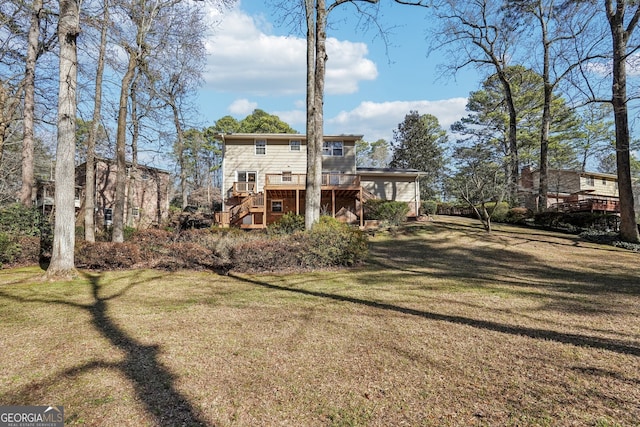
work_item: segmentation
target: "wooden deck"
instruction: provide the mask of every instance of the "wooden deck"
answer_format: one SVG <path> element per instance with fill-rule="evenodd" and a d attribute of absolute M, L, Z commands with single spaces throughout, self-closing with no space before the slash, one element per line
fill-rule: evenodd
<path fill-rule="evenodd" d="M 274 221 L 274 216 L 281 214 L 272 212 L 266 204 L 274 200 L 281 203 L 283 209 L 282 213 L 291 212 L 299 212 L 303 209 L 302 205 L 306 190 L 306 174 L 284 173 L 265 175 L 263 188 L 258 193 L 258 187 L 255 182 L 234 182 L 230 193 L 236 200 L 236 204 L 227 212 L 222 212 L 216 215 L 216 222 L 224 227 L 234 225 L 244 228 L 264 228 L 269 223 Z M 376 197 L 362 189 L 359 175 L 353 174 L 323 173 L 321 182 L 322 200 L 334 216 L 346 206 L 344 200 L 349 199 L 355 201 L 351 205 L 356 206 L 356 201 Z M 253 221 L 248 225 L 242 222 L 250 214 Z M 359 217 L 363 216 L 361 206 Z"/>
<path fill-rule="evenodd" d="M 549 209 L 562 212 L 591 212 L 616 213 L 620 212 L 619 201 L 616 200 L 592 198 L 593 199 L 588 199 L 577 201 L 552 204 Z"/>

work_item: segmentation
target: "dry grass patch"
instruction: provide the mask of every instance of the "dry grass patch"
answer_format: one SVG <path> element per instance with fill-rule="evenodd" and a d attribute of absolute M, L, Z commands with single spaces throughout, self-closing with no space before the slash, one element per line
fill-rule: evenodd
<path fill-rule="evenodd" d="M 441 218 L 430 224 L 415 224 L 396 234 L 379 234 L 372 240 L 370 262 L 358 269 L 290 275 L 216 275 L 209 273 L 143 271 L 88 273 L 73 282 L 47 283 L 40 281 L 41 269 L 0 270 L 0 401 L 4 404 L 64 404 L 68 425 L 123 426 L 185 425 L 202 426 L 289 425 L 378 426 L 397 425 L 458 426 L 479 425 L 592 426 L 636 425 L 640 419 L 640 267 L 637 254 L 581 241 L 572 236 L 502 226 L 489 236 L 470 220 Z"/>

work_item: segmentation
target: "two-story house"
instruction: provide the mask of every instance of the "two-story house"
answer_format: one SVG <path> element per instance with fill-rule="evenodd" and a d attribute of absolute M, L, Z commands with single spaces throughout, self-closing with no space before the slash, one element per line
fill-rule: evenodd
<path fill-rule="evenodd" d="M 286 213 L 304 214 L 305 205 L 307 153 L 306 135 L 296 134 L 222 134 L 218 136 L 223 144 L 222 180 L 224 200 L 223 211 L 217 218 L 222 226 L 235 225 L 244 228 L 263 228 L 276 221 Z M 364 224 L 363 202 L 372 198 L 407 202 L 410 208 L 410 216 L 417 216 L 420 205 L 419 177 L 424 174 L 416 170 L 357 168 L 355 145 L 362 135 L 328 135 L 324 137 L 322 161 L 322 185 L 321 204 L 323 212 L 351 223 Z"/>
<path fill-rule="evenodd" d="M 617 175 L 572 170 L 554 169 L 549 169 L 547 176 L 548 185 L 547 204 L 547 210 L 570 211 L 613 212 L 619 212 L 619 199 Z M 540 175 L 538 170 L 532 170 L 526 167 L 521 171 L 520 183 L 526 206 L 532 209 L 537 208 L 537 199 Z"/>

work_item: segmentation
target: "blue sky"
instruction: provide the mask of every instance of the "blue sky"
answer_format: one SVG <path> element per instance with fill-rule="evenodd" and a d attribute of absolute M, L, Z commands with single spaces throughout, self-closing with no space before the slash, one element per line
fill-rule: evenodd
<path fill-rule="evenodd" d="M 428 45 L 429 9 L 397 5 L 392 2 L 382 2 L 380 24 L 389 29 L 387 46 L 375 29 L 357 29 L 357 15 L 352 6 L 336 8 L 328 34 L 328 55 L 325 97 L 325 134 L 363 134 L 365 140 L 372 142 L 380 138 L 392 141 L 393 131 L 411 109 L 435 115 L 445 129 L 465 114 L 466 97 L 479 87 L 483 77 L 471 69 L 454 76 L 442 77 L 437 67 L 447 62 L 438 55 L 427 56 Z M 292 33 L 289 28 L 281 24 L 281 18 L 261 2 L 244 0 L 222 16 L 212 14 L 211 19 L 221 20 L 207 42 L 207 69 L 204 76 L 205 83 L 199 92 L 197 102 L 202 126 L 208 126 L 226 114 L 241 119 L 257 108 L 278 116 L 300 132 L 305 132 L 305 105 L 306 41 L 301 35 Z"/>

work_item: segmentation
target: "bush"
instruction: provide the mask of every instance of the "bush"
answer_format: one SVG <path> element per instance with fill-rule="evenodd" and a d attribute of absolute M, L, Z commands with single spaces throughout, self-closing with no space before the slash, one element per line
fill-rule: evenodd
<path fill-rule="evenodd" d="M 267 230 L 269 235 L 275 236 L 280 235 L 289 235 L 299 231 L 305 231 L 305 217 L 302 215 L 297 215 L 290 212 L 282 216 L 280 220 L 273 224 L 269 225 Z"/>
<path fill-rule="evenodd" d="M 231 252 L 230 261 L 227 265 L 235 270 L 248 272 L 263 271 L 285 271 L 289 269 L 297 269 L 301 266 L 297 255 L 300 250 L 300 244 L 290 237 L 266 238 L 242 243 L 233 248 Z M 220 263 L 225 262 L 221 258 Z"/>
<path fill-rule="evenodd" d="M 35 236 L 40 236 L 44 222 L 40 211 L 36 208 L 30 207 L 26 207 L 18 203 L 16 203 L 0 209 L 0 231 L 10 235 Z"/>
<path fill-rule="evenodd" d="M 75 263 L 76 267 L 82 268 L 104 270 L 108 270 L 132 268 L 136 264 L 143 260 L 139 246 L 130 242 L 121 243 L 105 242 L 98 242 L 92 243 L 84 241 L 76 245 L 75 256 Z"/>
<path fill-rule="evenodd" d="M 586 212 L 563 213 L 563 212 L 546 211 L 535 215 L 534 220 L 535 224 L 545 227 L 573 232 L 590 229 L 603 230 L 614 229 L 618 227 L 619 217 L 615 215 Z"/>
<path fill-rule="evenodd" d="M 19 245 L 6 233 L 0 231 L 0 269 L 6 263 L 11 263 L 21 254 L 21 249 Z"/>
<path fill-rule="evenodd" d="M 171 243 L 165 247 L 164 253 L 158 254 L 153 258 L 151 267 L 159 269 L 163 269 L 173 271 L 180 269 L 215 269 L 218 265 L 212 251 L 196 243 L 187 242 Z"/>
<path fill-rule="evenodd" d="M 438 202 L 434 200 L 426 200 L 428 201 L 423 201 L 421 204 L 421 209 L 424 214 L 429 215 L 434 215 L 437 213 L 438 207 Z"/>
<path fill-rule="evenodd" d="M 378 220 L 393 226 L 397 226 L 406 220 L 407 215 L 409 211 L 409 206 L 403 202 L 391 201 L 376 199 L 371 199 L 364 203 L 365 218 L 371 220 Z"/>
<path fill-rule="evenodd" d="M 332 217 L 324 216 L 313 227 L 310 231 L 297 235 L 300 246 L 297 252 L 301 265 L 306 267 L 317 268 L 339 266 L 350 266 L 360 263 L 367 257 L 368 249 L 366 235 L 359 230 L 341 222 Z"/>
<path fill-rule="evenodd" d="M 515 224 L 524 224 L 528 218 L 532 218 L 532 213 L 528 208 L 521 207 L 510 208 L 505 217 L 505 222 Z"/>
<path fill-rule="evenodd" d="M 507 222 L 507 218 L 509 211 L 509 204 L 506 202 L 502 202 L 496 206 L 496 202 L 489 202 L 484 204 L 488 212 L 492 212 L 495 206 L 495 209 L 491 217 L 492 221 L 497 222 Z"/>

